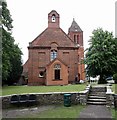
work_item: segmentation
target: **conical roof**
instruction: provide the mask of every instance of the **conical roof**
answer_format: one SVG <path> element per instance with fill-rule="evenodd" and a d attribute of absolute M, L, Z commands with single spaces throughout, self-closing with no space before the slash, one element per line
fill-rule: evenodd
<path fill-rule="evenodd" d="M 69 32 L 82 32 L 81 28 L 79 26 L 73 18 L 73 21 L 70 28 L 69 27 Z"/>

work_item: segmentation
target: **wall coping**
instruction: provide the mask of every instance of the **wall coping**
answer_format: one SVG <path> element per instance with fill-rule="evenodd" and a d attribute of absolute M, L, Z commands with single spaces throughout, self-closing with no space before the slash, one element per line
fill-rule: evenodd
<path fill-rule="evenodd" d="M 69 94 L 78 93 L 84 93 L 84 94 L 88 92 L 91 86 L 90 84 L 87 86 L 86 86 L 85 90 L 77 92 L 76 91 L 74 92 L 51 92 L 37 93 L 26 93 L 18 94 L 14 94 L 8 95 L 0 96 L 0 98 L 5 97 L 9 97 L 15 95 L 21 95 L 28 94 L 26 95 L 35 94 L 39 95 L 42 94 L 64 94 L 71 93 Z"/>
<path fill-rule="evenodd" d="M 80 93 L 84 93 L 84 94 L 88 92 L 90 90 L 85 90 L 83 91 L 78 92 Z"/>
<path fill-rule="evenodd" d="M 18 94 L 14 94 L 2 96 L 0 96 L 0 98 L 3 97 L 9 97 L 15 95 L 21 95 L 28 94 L 26 95 L 34 94 L 38 94 L 36 95 L 41 94 L 63 94 L 72 93 L 70 94 L 75 93 L 81 93 L 79 92 L 47 92 L 45 93 L 26 93 Z"/>

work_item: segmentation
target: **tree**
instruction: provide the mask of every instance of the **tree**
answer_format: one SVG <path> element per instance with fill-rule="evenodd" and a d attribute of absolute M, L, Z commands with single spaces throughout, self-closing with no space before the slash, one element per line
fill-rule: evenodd
<path fill-rule="evenodd" d="M 7 82 L 9 85 L 13 83 L 17 83 L 22 73 L 23 68 L 22 65 L 21 57 L 22 53 L 17 44 L 15 44 L 12 49 L 13 56 L 10 57 L 11 69 L 12 67 L 10 74 L 9 72 L 9 77 L 7 79 L 8 82 Z"/>
<path fill-rule="evenodd" d="M 111 75 L 112 75 L 117 72 L 117 66 L 116 68 L 117 64 L 117 41 L 113 36 L 113 34 L 107 31 L 103 31 L 100 27 L 99 29 L 93 31 L 92 34 L 91 38 L 89 42 L 90 47 L 85 51 L 87 51 L 85 60 L 84 61 L 87 66 L 86 69 L 88 75 L 92 77 L 97 77 L 95 76 L 100 75 L 99 83 L 106 83 L 105 77 Z"/>
<path fill-rule="evenodd" d="M 14 43 L 15 41 L 13 37 L 12 36 L 11 31 L 13 27 L 12 25 L 12 21 L 13 21 L 11 17 L 10 12 L 7 8 L 7 3 L 3 1 L 1 4 L 2 6 L 2 12 L 1 16 L 2 24 L 2 80 L 3 84 L 5 83 L 12 84 L 18 80 L 22 72 L 22 66 L 21 57 L 22 53 L 20 49 L 17 44 Z"/>
<path fill-rule="evenodd" d="M 113 79 L 116 84 L 117 84 L 117 74 L 116 72 L 113 76 Z"/>

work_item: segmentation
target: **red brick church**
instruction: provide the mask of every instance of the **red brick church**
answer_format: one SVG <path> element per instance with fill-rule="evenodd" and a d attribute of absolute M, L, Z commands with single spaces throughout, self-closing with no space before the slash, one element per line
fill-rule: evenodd
<path fill-rule="evenodd" d="M 60 27 L 60 15 L 54 10 L 52 10 L 48 15 L 48 27 L 38 36 L 31 42 L 29 44 L 28 49 L 29 53 L 29 57 L 27 61 L 24 65 L 23 68 L 24 68 L 22 72 L 27 73 L 28 79 L 28 85 L 66 85 L 70 83 L 74 83 L 78 81 L 79 80 L 84 80 L 85 78 L 85 68 L 83 63 L 82 65 L 82 60 L 84 59 L 84 55 L 83 38 L 83 32 L 74 19 L 68 31 L 67 35 Z"/>

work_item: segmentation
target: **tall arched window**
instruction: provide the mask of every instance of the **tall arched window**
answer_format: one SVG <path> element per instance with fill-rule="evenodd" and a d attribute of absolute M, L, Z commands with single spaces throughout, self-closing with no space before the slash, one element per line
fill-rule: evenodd
<path fill-rule="evenodd" d="M 49 57 L 51 57 L 51 61 L 55 59 L 57 56 L 57 51 L 56 50 L 52 50 L 51 52 L 51 56 Z"/>
<path fill-rule="evenodd" d="M 77 42 L 79 45 L 79 35 L 77 35 Z"/>
<path fill-rule="evenodd" d="M 74 42 L 78 44 L 79 44 L 79 35 L 74 35 Z"/>
<path fill-rule="evenodd" d="M 76 40 L 76 35 L 74 35 L 74 40 L 75 44 L 76 42 L 77 38 Z"/>
<path fill-rule="evenodd" d="M 60 80 L 60 75 L 61 65 L 60 64 L 56 64 L 54 67 L 54 76 L 55 80 Z"/>

